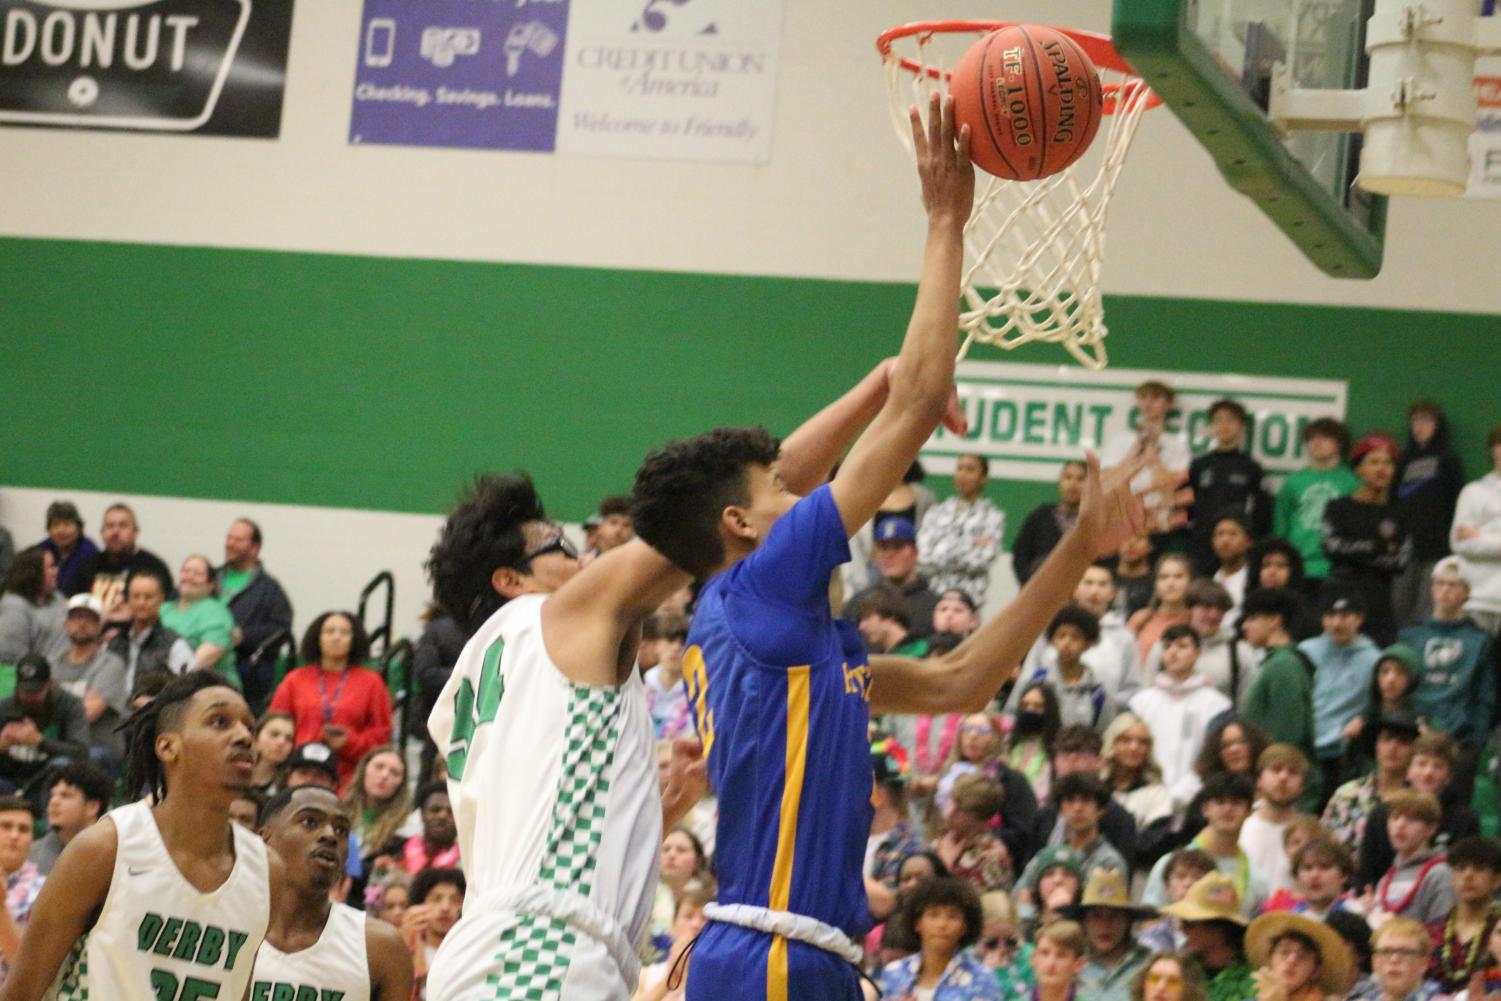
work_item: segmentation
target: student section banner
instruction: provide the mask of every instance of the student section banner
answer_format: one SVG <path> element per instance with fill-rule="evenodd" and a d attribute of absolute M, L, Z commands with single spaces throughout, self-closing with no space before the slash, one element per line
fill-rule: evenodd
<path fill-rule="evenodd" d="M 0 0 L 0 124 L 114 129 L 275 138 L 279 133 L 293 0 Z"/>
<path fill-rule="evenodd" d="M 1175 387 L 1177 398 L 1167 424 L 1170 431 L 1187 434 L 1194 455 L 1211 448 L 1208 408 L 1216 400 L 1229 397 L 1238 401 L 1250 412 L 1249 449 L 1270 475 L 1289 472 L 1304 464 L 1302 430 L 1310 420 L 1325 416 L 1345 418 L 1348 388 L 1344 381 L 1149 370 L 1111 369 L 1098 372 L 1067 366 L 967 361 L 959 363 L 956 382 L 969 423 L 969 432 L 961 438 L 942 429 L 926 444 L 921 457 L 927 471 L 949 473 L 960 454 L 979 453 L 990 459 L 990 476 L 1016 480 L 1052 481 L 1063 460 L 1081 458 L 1086 449 L 1099 450 L 1104 440 L 1133 431 L 1139 421 L 1133 390 L 1142 382 L 1154 378 Z"/>
<path fill-rule="evenodd" d="M 350 142 L 612 155 L 646 158 L 763 162 L 768 158 L 783 0 L 507 0 L 365 0 L 350 130 Z"/>

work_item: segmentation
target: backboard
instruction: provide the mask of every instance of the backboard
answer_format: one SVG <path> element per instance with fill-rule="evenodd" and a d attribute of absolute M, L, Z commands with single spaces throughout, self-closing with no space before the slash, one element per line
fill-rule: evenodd
<path fill-rule="evenodd" d="M 1286 64 L 1296 86 L 1318 89 L 1360 89 L 1366 85 L 1367 61 L 1363 37 L 1376 0 L 1114 0 L 1112 31 L 1116 47 L 1212 155 L 1230 185 L 1248 196 L 1326 275 L 1345 278 L 1374 278 L 1381 268 L 1387 199 L 1355 187 L 1362 143 L 1360 133 L 1328 131 L 1283 132 L 1267 118 L 1274 65 Z"/>

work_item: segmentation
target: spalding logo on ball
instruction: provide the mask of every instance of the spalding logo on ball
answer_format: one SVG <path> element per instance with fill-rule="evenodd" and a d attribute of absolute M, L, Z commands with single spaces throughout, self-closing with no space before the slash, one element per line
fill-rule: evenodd
<path fill-rule="evenodd" d="M 1082 48 L 1066 35 L 1043 25 L 1013 25 L 986 34 L 965 52 L 950 77 L 950 92 L 954 98 L 957 123 L 971 127 L 971 156 L 977 167 L 1007 180 L 1036 180 L 1055 174 L 1073 164 L 1091 144 L 1101 123 L 1103 94 L 1097 70 Z"/>

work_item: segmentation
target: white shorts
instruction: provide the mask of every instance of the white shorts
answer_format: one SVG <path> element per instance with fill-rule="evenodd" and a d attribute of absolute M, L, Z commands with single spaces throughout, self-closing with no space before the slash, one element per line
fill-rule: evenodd
<path fill-rule="evenodd" d="M 538 998 L 548 1001 L 629 1001 L 636 985 L 628 985 L 603 943 L 561 923 L 541 917 L 505 912 L 466 914 L 449 932 L 435 956 L 425 984 L 427 1001 L 508 1001 L 512 999 Z"/>

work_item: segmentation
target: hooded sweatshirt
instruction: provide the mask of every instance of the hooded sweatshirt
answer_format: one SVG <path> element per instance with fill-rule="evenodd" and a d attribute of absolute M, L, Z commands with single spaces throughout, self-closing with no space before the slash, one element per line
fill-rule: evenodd
<path fill-rule="evenodd" d="M 1440 416 L 1433 436 L 1426 445 L 1419 445 L 1410 437 L 1400 459 L 1393 485 L 1393 499 L 1410 530 L 1416 560 L 1435 561 L 1449 554 L 1448 526 L 1452 523 L 1458 498 L 1464 483 L 1463 463 L 1450 447 L 1447 417 Z"/>
<path fill-rule="evenodd" d="M 1215 688 L 1207 676 L 1194 672 L 1180 682 L 1175 682 L 1166 671 L 1156 674 L 1152 685 L 1136 693 L 1129 701 L 1129 710 L 1148 724 L 1153 736 L 1155 757 L 1163 771 L 1163 780 L 1178 807 L 1186 805 L 1198 790 L 1200 781 L 1193 769 L 1210 723 L 1216 716 L 1232 708 L 1230 700 Z"/>
<path fill-rule="evenodd" d="M 1341 730 L 1354 717 L 1367 709 L 1375 664 L 1379 656 L 1379 648 L 1367 637 L 1359 634 L 1349 646 L 1337 646 L 1326 633 L 1300 643 L 1299 647 L 1316 665 L 1312 695 L 1315 745 L 1320 757 L 1333 757 L 1343 752 L 1346 744 Z"/>
<path fill-rule="evenodd" d="M 1465 526 L 1479 529 L 1479 537 L 1460 541 L 1451 531 L 1450 544 L 1455 553 L 1465 558 L 1470 564 L 1471 595 L 1465 610 L 1501 614 L 1501 474 L 1493 471 L 1465 486 L 1461 492 L 1453 522 L 1454 528 Z"/>
<path fill-rule="evenodd" d="M 1420 658 L 1418 685 L 1411 698 L 1419 713 L 1434 727 L 1449 734 L 1462 745 L 1478 746 L 1484 743 L 1495 707 L 1496 685 L 1490 673 L 1491 661 L 1488 636 L 1472 620 L 1465 618 L 1457 622 L 1443 622 L 1431 617 L 1421 624 L 1405 628 L 1400 635 L 1401 643 L 1417 652 Z"/>

